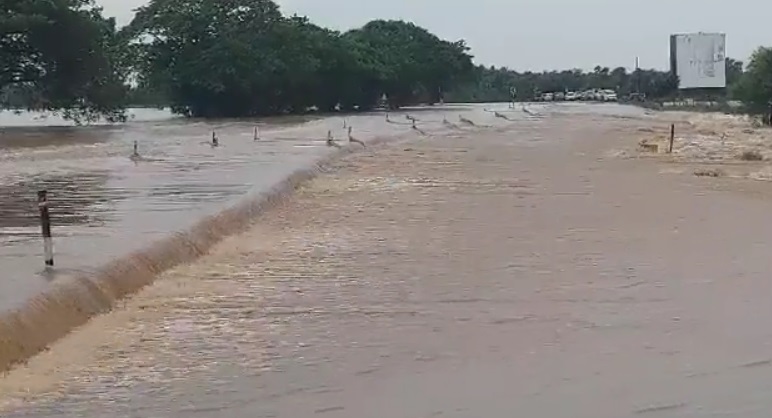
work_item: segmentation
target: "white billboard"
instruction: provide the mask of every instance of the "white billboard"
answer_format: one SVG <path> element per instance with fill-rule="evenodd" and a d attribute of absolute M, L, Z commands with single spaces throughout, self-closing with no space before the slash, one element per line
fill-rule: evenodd
<path fill-rule="evenodd" d="M 671 69 L 679 78 L 679 89 L 707 88 L 726 88 L 726 72 L 725 61 L 726 35 L 721 33 L 694 33 L 692 34 L 683 34 L 671 35 Z"/>

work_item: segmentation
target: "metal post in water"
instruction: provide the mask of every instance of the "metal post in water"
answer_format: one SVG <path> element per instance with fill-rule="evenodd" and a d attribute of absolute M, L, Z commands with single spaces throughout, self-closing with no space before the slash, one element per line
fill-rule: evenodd
<path fill-rule="evenodd" d="M 350 143 L 355 143 L 359 144 L 366 149 L 366 145 L 363 141 L 353 137 L 352 132 L 353 127 L 350 124 L 348 127 L 348 138 Z"/>
<path fill-rule="evenodd" d="M 253 140 L 256 141 L 260 140 L 259 126 L 255 126 L 254 133 L 254 135 Z"/>
<path fill-rule="evenodd" d="M 668 153 L 672 153 L 673 149 L 674 141 L 675 129 L 675 125 L 673 124 L 671 124 L 670 136 L 669 143 Z"/>
<path fill-rule="evenodd" d="M 54 266 L 53 253 L 53 245 L 51 233 L 51 229 L 50 216 L 48 207 L 47 192 L 46 190 L 42 190 L 37 193 L 38 199 L 38 205 L 41 223 L 41 229 L 44 242 L 44 250 L 45 264 L 48 268 Z"/>
<path fill-rule="evenodd" d="M 140 161 L 140 156 L 138 150 L 138 141 L 135 140 L 133 144 L 133 152 L 131 156 L 130 155 L 130 159 L 136 163 L 139 159 Z"/>

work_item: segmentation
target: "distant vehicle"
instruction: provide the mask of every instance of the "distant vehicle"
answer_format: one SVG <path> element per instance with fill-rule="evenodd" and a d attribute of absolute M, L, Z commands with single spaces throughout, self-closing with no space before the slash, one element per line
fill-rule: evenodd
<path fill-rule="evenodd" d="M 617 94 L 613 90 L 607 89 L 605 89 L 600 91 L 600 96 L 602 101 L 609 102 L 614 102 L 618 100 Z"/>
<path fill-rule="evenodd" d="M 575 101 L 579 99 L 579 94 L 575 92 L 571 91 L 570 91 L 565 94 L 565 100 L 568 101 Z"/>
<path fill-rule="evenodd" d="M 553 93 L 544 93 L 542 96 L 542 100 L 545 101 L 553 101 L 554 97 Z"/>
<path fill-rule="evenodd" d="M 554 100 L 557 101 L 561 101 L 565 100 L 565 93 L 561 92 L 558 92 L 554 93 Z"/>

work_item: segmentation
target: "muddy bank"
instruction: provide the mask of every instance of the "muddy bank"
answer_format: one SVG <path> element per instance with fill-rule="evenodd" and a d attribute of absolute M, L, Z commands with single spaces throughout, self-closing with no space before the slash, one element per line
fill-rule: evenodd
<path fill-rule="evenodd" d="M 647 157 L 655 157 L 662 162 L 673 163 L 667 171 L 674 173 L 691 174 L 704 177 L 725 177 L 735 179 L 772 180 L 772 129 L 760 126 L 751 117 L 716 113 L 701 113 L 675 112 L 668 115 L 657 115 L 650 126 L 640 128 L 638 148 L 629 150 L 628 156 Z M 668 154 L 669 142 L 669 126 L 672 122 L 676 127 L 672 154 Z"/>

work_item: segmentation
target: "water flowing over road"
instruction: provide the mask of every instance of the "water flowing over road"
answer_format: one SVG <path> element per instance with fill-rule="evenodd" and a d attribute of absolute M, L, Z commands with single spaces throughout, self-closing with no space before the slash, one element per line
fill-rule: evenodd
<path fill-rule="evenodd" d="M 531 416 L 585 418 L 654 417 L 767 417 L 772 406 L 767 389 L 772 382 L 772 334 L 767 323 L 772 311 L 767 249 L 772 232 L 772 193 L 758 183 L 749 194 L 730 180 L 664 173 L 673 168 L 650 159 L 624 158 L 638 138 L 658 122 L 634 107 L 557 105 L 539 109 L 539 118 L 512 110 L 510 122 L 474 106 L 458 112 L 486 127 L 452 127 L 442 123 L 442 112 L 426 111 L 426 137 L 412 132 L 409 125 L 387 126 L 383 116 L 365 116 L 357 125 L 373 126 L 368 137 L 392 132 L 400 142 L 346 156 L 238 236 L 227 239 L 197 262 L 171 270 L 113 312 L 98 317 L 0 380 L 2 417 L 229 417 L 238 418 L 273 417 L 494 417 Z M 343 121 L 332 117 L 285 128 L 315 138 Z M 245 144 L 228 156 L 238 161 L 252 146 L 247 123 L 221 130 L 224 144 L 242 132 Z M 200 138 L 212 127 L 178 128 Z M 243 168 L 237 175 L 258 176 L 258 169 Z M 123 154 L 131 139 L 125 138 L 115 155 Z M 197 158 L 214 159 L 207 148 Z M 229 171 L 208 171 L 218 179 Z M 315 143 L 296 139 L 288 144 Z"/>
<path fill-rule="evenodd" d="M 296 169 L 310 164 L 330 151 L 325 142 L 329 130 L 340 142 L 347 143 L 347 126 L 353 127 L 352 136 L 365 141 L 378 137 L 399 137 L 414 134 L 404 112 L 392 115 L 393 123 L 387 122 L 384 113 L 322 118 L 289 117 L 248 121 L 200 122 L 171 117 L 168 112 L 140 109 L 133 112 L 134 118 L 128 124 L 85 127 L 59 126 L 63 121 L 26 114 L 0 113 L 0 265 L 3 273 L 0 282 L 0 311 L 15 307 L 46 287 L 51 280 L 62 280 L 88 272 L 110 260 L 141 248 L 173 232 L 184 229 L 204 216 L 216 213 L 246 195 L 268 189 Z M 36 191 L 48 189 L 53 221 L 56 269 L 53 273 L 45 272 L 36 202 Z M 480 106 L 451 106 L 436 110 L 415 110 L 421 127 L 428 130 L 443 131 L 443 117 L 455 121 L 460 113 L 490 120 L 492 116 Z M 138 145 L 140 160 L 131 160 L 134 140 Z M 215 148 L 209 145 L 213 131 L 222 145 Z M 256 127 L 260 140 L 254 140 Z"/>

